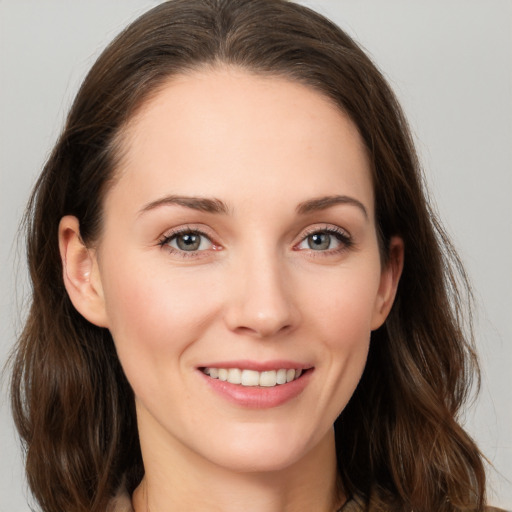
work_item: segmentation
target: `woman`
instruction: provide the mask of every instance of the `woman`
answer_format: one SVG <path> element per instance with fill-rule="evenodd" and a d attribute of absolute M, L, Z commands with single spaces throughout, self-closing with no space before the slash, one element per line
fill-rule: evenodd
<path fill-rule="evenodd" d="M 127 510 L 286 510 L 484 510 L 485 478 L 479 451 L 456 421 L 477 362 L 459 319 L 458 294 L 467 292 L 463 270 L 425 200 L 413 146 L 402 112 L 380 73 L 349 37 L 319 15 L 289 2 L 262 0 L 205 1 L 177 0 L 157 6 L 125 30 L 100 57 L 79 91 L 63 132 L 34 190 L 27 217 L 29 263 L 34 287 L 32 309 L 18 347 L 12 386 L 15 420 L 27 447 L 27 474 L 32 491 L 44 511 Z"/>

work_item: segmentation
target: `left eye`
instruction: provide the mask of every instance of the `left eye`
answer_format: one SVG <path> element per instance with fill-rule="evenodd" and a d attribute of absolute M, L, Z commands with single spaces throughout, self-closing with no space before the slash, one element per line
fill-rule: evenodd
<path fill-rule="evenodd" d="M 339 248 L 343 243 L 343 235 L 335 232 L 325 231 L 319 231 L 306 236 L 297 247 L 299 249 L 308 249 L 316 251 L 325 251 Z"/>
<path fill-rule="evenodd" d="M 165 241 L 165 244 L 176 250 L 190 252 L 206 250 L 211 248 L 213 244 L 206 235 L 196 232 L 190 231 L 188 232 L 178 233 L 171 236 Z"/>

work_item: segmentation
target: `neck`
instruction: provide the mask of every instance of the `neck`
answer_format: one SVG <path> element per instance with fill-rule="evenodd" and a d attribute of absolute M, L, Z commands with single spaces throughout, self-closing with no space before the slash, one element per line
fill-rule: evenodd
<path fill-rule="evenodd" d="M 338 509 L 345 500 L 337 485 L 336 459 L 333 430 L 329 432 L 318 444 L 303 457 L 287 467 L 270 471 L 238 471 L 219 466 L 176 442 L 166 439 L 163 443 L 156 441 L 153 430 L 149 443 L 144 443 L 145 435 L 141 430 L 141 445 L 145 469 L 144 479 L 134 493 L 132 500 L 135 512 L 161 512 L 169 510 L 202 510 L 232 512 L 243 510 L 247 512 L 303 512 L 312 510 L 324 512 L 332 512 Z"/>

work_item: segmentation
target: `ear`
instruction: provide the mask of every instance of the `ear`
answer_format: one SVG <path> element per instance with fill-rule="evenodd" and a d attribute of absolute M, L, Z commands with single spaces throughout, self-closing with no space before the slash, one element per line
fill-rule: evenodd
<path fill-rule="evenodd" d="M 379 288 L 376 300 L 371 329 L 376 330 L 384 323 L 390 311 L 394 301 L 399 282 L 402 272 L 404 260 L 404 247 L 403 240 L 397 236 L 391 238 L 389 245 L 387 261 L 381 272 Z"/>
<path fill-rule="evenodd" d="M 96 251 L 86 247 L 81 238 L 78 218 L 72 216 L 66 216 L 61 219 L 59 226 L 59 247 L 63 270 L 63 279 L 65 287 L 72 303 L 79 313 L 89 321 L 100 327 L 108 327 L 103 292 L 97 260 Z"/>

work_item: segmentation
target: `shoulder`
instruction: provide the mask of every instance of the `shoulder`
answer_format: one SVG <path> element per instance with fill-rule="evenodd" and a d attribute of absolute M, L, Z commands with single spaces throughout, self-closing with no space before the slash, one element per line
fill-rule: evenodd
<path fill-rule="evenodd" d="M 356 496 L 350 500 L 337 512 L 363 512 L 367 509 L 364 501 L 360 496 Z M 485 512 L 512 512 L 512 510 L 508 510 L 490 506 L 485 507 Z M 370 508 L 373 510 L 373 507 Z"/>

